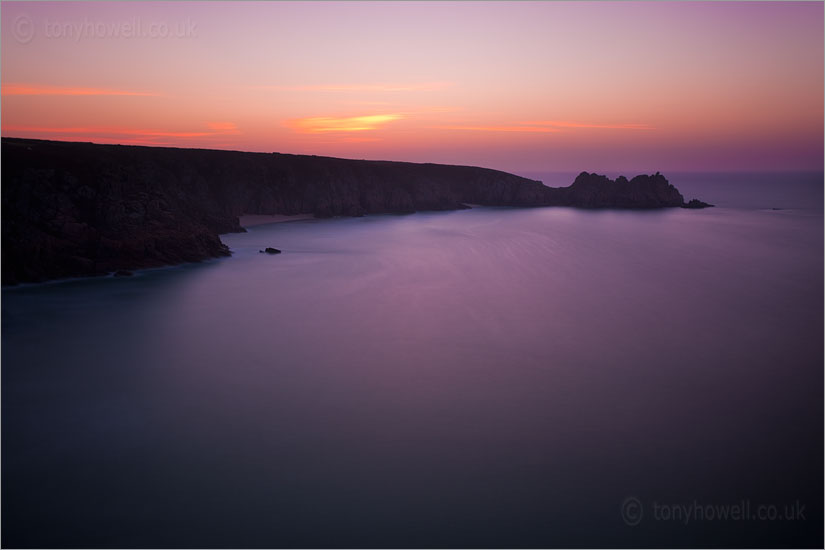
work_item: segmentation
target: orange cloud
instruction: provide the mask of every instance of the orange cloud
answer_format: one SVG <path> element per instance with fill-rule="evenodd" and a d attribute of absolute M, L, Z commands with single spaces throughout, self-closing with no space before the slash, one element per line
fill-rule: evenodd
<path fill-rule="evenodd" d="M 304 133 L 349 132 L 353 132 L 375 130 L 388 123 L 400 119 L 405 118 L 403 114 L 397 113 L 384 114 L 336 118 L 332 117 L 312 117 L 288 120 L 284 124 L 297 132 Z"/>
<path fill-rule="evenodd" d="M 254 89 L 272 90 L 275 91 L 306 91 L 329 92 L 394 92 L 417 91 L 433 91 L 443 89 L 452 85 L 452 83 L 442 82 L 428 82 L 430 83 L 407 84 L 371 84 L 337 85 L 333 84 L 327 85 L 281 86 L 258 86 Z"/>
<path fill-rule="evenodd" d="M 2 86 L 2 96 L 34 96 L 47 95 L 70 96 L 155 96 L 160 95 L 155 93 L 93 88 L 64 87 L 56 86 L 21 84 L 7 84 Z"/>

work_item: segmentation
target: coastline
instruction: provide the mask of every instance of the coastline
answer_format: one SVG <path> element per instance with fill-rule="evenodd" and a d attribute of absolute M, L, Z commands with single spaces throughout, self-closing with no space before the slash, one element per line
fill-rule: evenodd
<path fill-rule="evenodd" d="M 630 208 L 703 207 L 705 203 L 689 202 L 660 173 L 613 179 L 582 171 L 568 187 L 550 188 L 540 182 L 491 169 L 467 166 L 339 159 L 327 157 L 161 147 L 123 146 L 10 138 L 1 139 L 7 162 L 3 166 L 4 197 L 10 204 L 33 205 L 29 208 L 3 208 L 3 284 L 11 284 L 183 263 L 224 256 L 231 253 L 218 236 L 266 224 L 317 218 L 467 209 L 467 204 L 510 207 L 567 206 L 587 208 Z M 105 166 L 117 166 L 121 175 L 111 181 Z M 57 218 L 44 204 L 65 204 Z M 255 174 L 239 180 L 232 174 Z M 260 214 L 292 212 L 300 215 Z M 160 179 L 148 174 L 164 174 Z"/>

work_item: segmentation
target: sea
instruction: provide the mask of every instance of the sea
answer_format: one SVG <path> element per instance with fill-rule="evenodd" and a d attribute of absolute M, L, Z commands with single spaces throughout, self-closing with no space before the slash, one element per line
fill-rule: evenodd
<path fill-rule="evenodd" d="M 294 221 L 255 226 L 246 233 L 221 236 L 234 255 L 196 264 L 140 271 L 132 277 L 99 277 L 2 288 L 2 543 L 4 547 L 244 548 L 822 547 L 823 538 L 823 173 L 760 174 L 667 174 L 684 195 L 717 205 L 708 209 L 620 210 L 478 207 L 471 210 Z M 549 185 L 569 185 L 571 175 L 547 174 Z M 279 255 L 261 254 L 266 246 L 283 250 Z"/>

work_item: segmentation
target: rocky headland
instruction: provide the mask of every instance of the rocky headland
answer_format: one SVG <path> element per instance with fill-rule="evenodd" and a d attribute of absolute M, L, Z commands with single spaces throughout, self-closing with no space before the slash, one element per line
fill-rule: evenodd
<path fill-rule="evenodd" d="M 476 167 L 342 159 L 302 155 L 114 145 L 2 138 L 2 284 L 33 282 L 65 277 L 94 275 L 202 260 L 231 254 L 218 235 L 243 230 L 238 221 L 241 214 L 310 214 L 321 217 L 461 209 L 468 204 L 504 206 L 567 206 L 591 208 L 697 208 L 711 206 L 696 200 L 688 201 L 660 174 L 613 179 L 583 171 L 568 188 L 550 188 L 539 182 L 499 171 Z"/>

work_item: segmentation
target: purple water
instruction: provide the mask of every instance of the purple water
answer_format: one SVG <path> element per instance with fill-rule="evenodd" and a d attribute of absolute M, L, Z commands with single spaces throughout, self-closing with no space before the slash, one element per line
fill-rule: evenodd
<path fill-rule="evenodd" d="M 288 222 L 222 237 L 235 253 L 231 258 L 117 278 L 79 280 L 2 290 L 3 546 L 208 547 L 286 547 L 821 546 L 823 521 L 823 222 L 821 173 L 817 185 L 795 178 L 757 186 L 740 196 L 706 178 L 676 183 L 685 194 L 723 205 L 709 210 L 620 211 L 484 208 L 456 212 Z M 654 505 L 729 506 L 746 499 L 750 506 L 804 507 L 802 518 L 674 521 L 655 516 Z M 644 513 L 638 525 L 621 510 L 628 497 L 637 498 Z M 268 245 L 285 251 L 276 257 L 257 253 Z"/>

